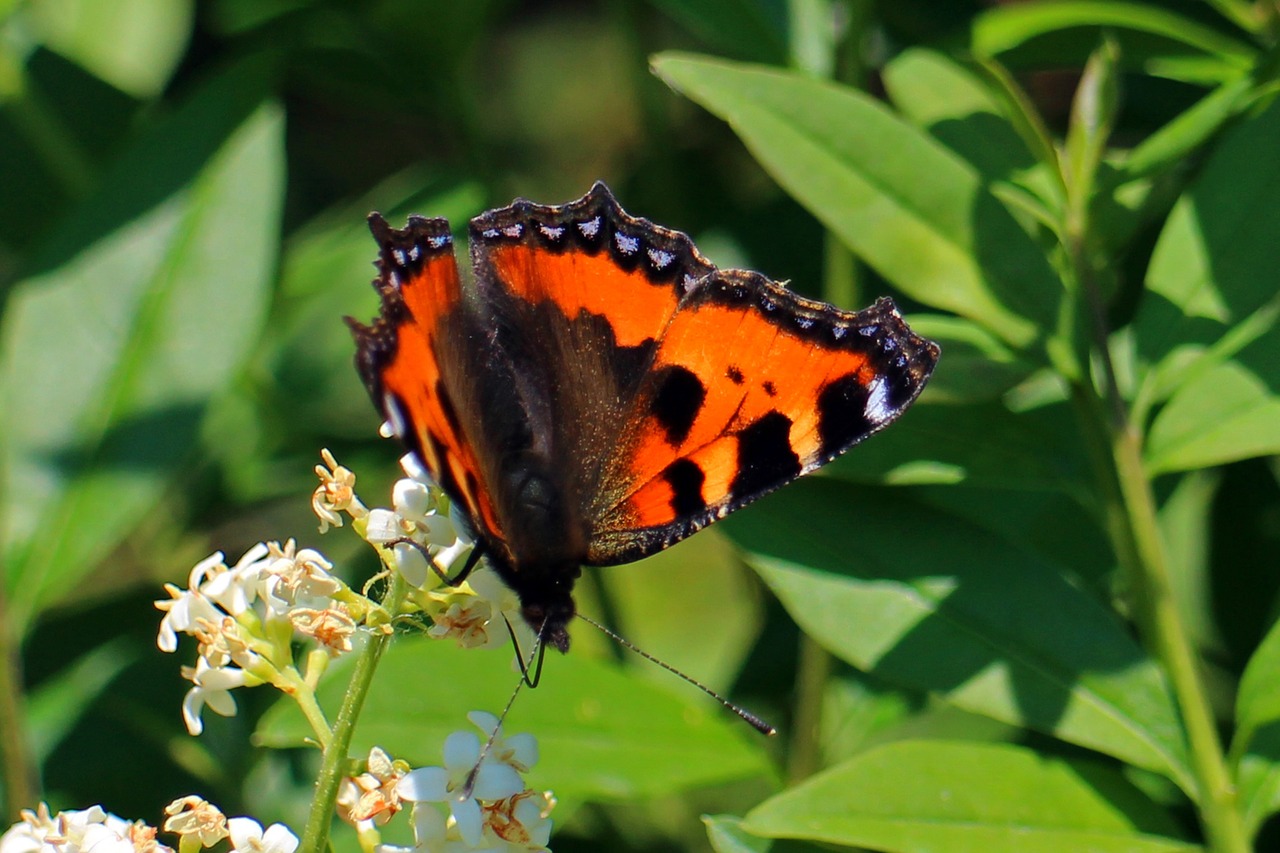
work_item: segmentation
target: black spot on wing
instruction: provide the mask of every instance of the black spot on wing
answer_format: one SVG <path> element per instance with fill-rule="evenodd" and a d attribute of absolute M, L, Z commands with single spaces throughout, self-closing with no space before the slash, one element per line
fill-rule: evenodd
<path fill-rule="evenodd" d="M 702 493 L 705 475 L 700 466 L 688 459 L 680 459 L 670 465 L 664 470 L 662 475 L 672 489 L 673 495 L 670 502 L 671 509 L 678 516 L 688 516 L 701 512 L 707 506 Z"/>
<path fill-rule="evenodd" d="M 732 499 L 739 500 L 756 496 L 798 476 L 801 471 L 801 462 L 791 446 L 789 435 L 792 420 L 778 411 L 771 411 L 738 433 L 738 471 L 730 486 Z"/>
<path fill-rule="evenodd" d="M 651 410 L 665 429 L 668 443 L 676 447 L 686 438 L 705 400 L 706 390 L 703 384 L 693 372 L 679 365 L 673 365 L 664 369 L 658 390 L 654 397 Z"/>
<path fill-rule="evenodd" d="M 744 380 L 744 376 L 741 370 L 735 365 L 730 365 L 726 372 L 727 378 L 736 385 L 741 385 Z"/>
<path fill-rule="evenodd" d="M 828 383 L 817 397 L 818 429 L 822 457 L 827 457 L 837 454 L 870 433 L 875 428 L 865 415 L 869 392 L 858 380 L 855 374 L 850 373 Z"/>
<path fill-rule="evenodd" d="M 767 380 L 762 383 L 762 388 L 769 397 L 775 397 L 777 394 L 777 390 L 775 385 L 771 380 Z"/>

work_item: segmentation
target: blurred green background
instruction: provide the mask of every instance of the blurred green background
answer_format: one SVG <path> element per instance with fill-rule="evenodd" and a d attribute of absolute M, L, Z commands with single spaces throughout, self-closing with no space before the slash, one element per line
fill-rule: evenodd
<path fill-rule="evenodd" d="M 1256 112 L 1274 91 L 1276 13 L 1271 3 L 1216 2 L 1009 4 L 944 0 L 677 0 L 519 3 L 490 0 L 0 0 L 0 445 L 6 694 L 27 697 L 18 731 L 39 766 L 38 791 L 58 809 L 101 803 L 116 814 L 158 822 L 163 804 L 194 790 L 234 813 L 300 825 L 316 763 L 265 689 L 239 692 L 240 712 L 191 739 L 181 725 L 179 660 L 156 651 L 154 598 L 215 549 L 234 560 L 257 540 L 293 537 L 328 554 L 355 580 L 375 570 L 371 554 L 345 530 L 320 537 L 308 503 L 320 447 L 356 471 L 365 503 L 386 506 L 400 449 L 377 437 L 378 420 L 355 373 L 344 314 L 367 320 L 376 310 L 366 213 L 445 215 L 461 230 L 469 217 L 522 196 L 550 204 L 572 200 L 603 178 L 629 212 L 689 233 L 715 264 L 752 268 L 853 309 L 892 294 L 908 314 L 933 307 L 973 316 L 853 255 L 790 193 L 734 132 L 751 118 L 725 107 L 730 125 L 675 91 L 649 67 L 655 53 L 677 50 L 782 68 L 885 98 L 967 162 L 1041 244 L 1056 242 L 1030 199 L 1044 183 L 1033 152 L 1009 139 L 1066 136 L 1080 74 L 1107 32 L 1120 39 L 1112 83 L 1124 91 L 1105 146 L 1130 152 L 1197 106 L 1197 126 L 1111 187 L 1112 244 L 1097 249 L 1112 329 L 1138 317 L 1153 251 L 1176 201 L 1245 106 L 1222 95 L 1247 88 Z M 767 575 L 786 608 L 746 566 L 734 540 L 764 565 L 790 547 L 807 567 L 866 558 L 869 576 L 921 569 L 908 586 L 968 576 L 947 561 L 960 551 L 1013 572 L 1044 565 L 1025 591 L 971 578 L 959 586 L 1024 630 L 1094 642 L 1064 688 L 1074 698 L 1093 664 L 1110 675 L 1137 669 L 1155 695 L 1163 682 L 1112 614 L 1130 616 L 1102 512 L 1091 497 L 1088 442 L 1044 380 L 1054 349 L 935 314 L 926 332 L 944 338 L 943 368 L 918 410 L 835 466 L 837 479 L 796 487 L 646 563 L 586 574 L 578 600 L 641 645 L 759 712 L 784 731 L 767 743 L 671 677 L 577 628 L 573 655 L 548 660 L 545 685 L 523 697 L 508 728 L 542 737 L 544 760 L 533 781 L 560 794 L 554 850 L 707 850 L 701 813 L 743 814 L 785 784 L 879 744 L 923 737 L 1018 744 L 1071 760 L 1097 748 L 1109 773 L 1130 761 L 1148 773 L 1126 776 L 1163 815 L 1149 831 L 1194 844 L 1195 810 L 1149 760 L 1058 731 L 1062 708 L 991 713 L 949 701 L 983 668 L 977 659 L 933 673 L 929 654 L 952 641 L 918 634 L 922 657 L 873 604 L 829 618 L 851 632 L 896 638 L 906 668 L 875 651 L 869 676 L 848 665 L 865 653 L 804 639 L 785 583 Z M 1253 438 L 1200 454 L 1175 441 L 1150 467 L 1189 622 L 1220 717 L 1229 716 L 1240 674 L 1275 617 L 1280 536 L 1273 384 Z M 504 652 L 480 666 L 465 652 L 403 640 L 360 736 L 428 764 L 471 707 L 497 711 L 512 681 Z M 932 90 L 899 58 L 930 56 L 963 66 L 974 87 Z M 1029 132 L 983 100 L 970 122 L 945 121 L 979 85 L 1026 99 L 999 109 L 1043 123 Z M 1054 623 L 1030 606 L 1083 592 L 1091 604 Z M 714 100 L 674 58 L 661 75 L 714 109 Z M 1274 224 L 1277 205 L 1254 191 L 1241 216 Z M 1273 158 L 1280 141 L 1265 129 L 1242 149 Z M 1066 10 L 1019 30 L 1016 7 Z M 1258 262 L 1255 286 L 1273 295 L 1277 269 Z M 1067 265 L 1050 250 L 1026 280 Z M 926 198 L 937 176 L 920 170 L 910 177 Z"/>

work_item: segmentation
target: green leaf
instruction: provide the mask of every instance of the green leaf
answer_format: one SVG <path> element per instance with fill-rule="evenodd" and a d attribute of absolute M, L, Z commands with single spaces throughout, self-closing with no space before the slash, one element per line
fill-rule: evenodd
<path fill-rule="evenodd" d="M 741 513 L 722 522 L 801 628 L 836 656 L 891 683 L 933 693 L 966 710 L 1040 731 L 1167 775 L 1188 791 L 1195 791 L 1176 710 L 1161 674 L 1110 612 L 1064 579 L 1051 563 L 984 530 L 885 489 L 868 490 L 824 478 L 802 480 L 768 501 L 767 509 Z"/>
<path fill-rule="evenodd" d="M 1280 303 L 1273 274 L 1280 266 L 1280 242 L 1274 239 L 1273 223 L 1280 218 L 1280 158 L 1271 157 L 1270 147 L 1280 135 L 1280 106 L 1280 101 L 1234 128 L 1216 148 L 1193 186 L 1180 198 L 1158 240 L 1148 270 L 1146 288 L 1133 326 L 1140 359 L 1150 369 L 1142 383 L 1140 407 L 1147 407 L 1168 398 L 1182 383 L 1197 378 L 1196 362 L 1224 360 L 1273 329 Z M 1259 374 L 1271 388 L 1276 386 L 1275 365 Z"/>
<path fill-rule="evenodd" d="M 733 56 L 773 64 L 786 64 L 788 56 L 786 28 L 783 21 L 774 21 L 760 0 L 654 0 L 654 4 L 693 33 Z"/>
<path fill-rule="evenodd" d="M 1076 28 L 1087 28 L 1091 31 L 1084 38 L 1089 44 L 1096 45 L 1101 27 L 1116 32 L 1125 55 L 1140 55 L 1144 52 L 1129 48 L 1126 37 L 1127 33 L 1155 36 L 1169 44 L 1164 52 L 1145 44 L 1145 52 L 1159 57 L 1184 53 L 1207 54 L 1226 66 L 1245 71 L 1251 64 L 1256 52 L 1247 44 L 1175 13 L 1144 4 L 1089 0 L 1068 2 L 1044 2 L 1001 6 L 987 11 L 975 18 L 971 35 L 971 47 L 976 55 L 994 57 L 1011 51 L 1041 37 Z"/>
<path fill-rule="evenodd" d="M 653 60 L 654 71 L 673 87 L 730 123 L 756 158 L 785 189 L 882 275 L 913 298 L 975 320 L 1016 347 L 1030 347 L 1052 323 L 1061 297 L 1061 285 L 1040 250 L 984 185 L 980 175 L 955 155 L 862 92 L 802 76 L 761 67 L 665 53 Z"/>
<path fill-rule="evenodd" d="M 1194 471 L 1180 478 L 1172 492 L 1163 502 L 1159 511 L 1159 520 L 1170 568 L 1172 593 L 1193 647 L 1201 650 L 1206 657 L 1226 657 L 1230 654 L 1215 623 L 1215 597 L 1213 585 L 1211 552 L 1213 504 L 1221 478 L 1216 471 Z"/>
<path fill-rule="evenodd" d="M 770 840 L 753 836 L 741 828 L 741 819 L 735 816 L 723 815 L 703 815 L 703 821 L 707 828 L 708 840 L 716 853 L 767 853 L 772 845 Z"/>
<path fill-rule="evenodd" d="M 93 647 L 63 670 L 40 682 L 26 698 L 28 726 L 26 734 L 35 764 L 40 767 L 100 695 L 125 668 L 136 661 L 136 654 L 119 639 Z"/>
<path fill-rule="evenodd" d="M 1153 421 L 1146 447 L 1147 465 L 1154 474 L 1202 468 L 1280 452 L 1280 338 L 1274 334 L 1240 356 L 1259 355 L 1253 364 L 1245 364 L 1238 358 L 1195 371 L 1195 377 L 1179 389 Z"/>
<path fill-rule="evenodd" d="M 1048 758 L 1019 746 L 931 741 L 904 741 L 873 749 L 772 798 L 750 812 L 742 825 L 752 833 L 779 838 L 795 838 L 888 851 L 945 850 L 951 853 L 1006 851 L 1013 853 L 1064 853 L 1083 850 L 1118 853 L 1202 850 L 1200 846 L 1181 840 L 1177 823 L 1130 785 L 1117 771 L 1099 763 Z"/>
<path fill-rule="evenodd" d="M 29 276 L 14 288 L 0 333 L 0 422 L 3 426 L 0 549 L 10 601 L 9 626 L 20 630 L 43 605 L 67 593 L 148 511 L 196 449 L 199 422 L 208 399 L 225 388 L 252 349 L 264 319 L 275 269 L 284 170 L 282 113 L 273 105 L 242 113 L 251 77 L 231 72 L 137 142 L 78 215 L 45 246 Z"/>
<path fill-rule="evenodd" d="M 560 799 L 621 800 L 669 794 L 691 787 L 772 775 L 762 738 L 714 703 L 693 703 L 693 687 L 672 684 L 683 699 L 619 668 L 594 661 L 581 654 L 558 655 L 549 653 L 539 688 L 525 692 L 515 704 L 503 731 L 533 733 L 538 739 L 542 758 L 529 777 L 532 787 L 553 789 Z M 499 713 L 520 675 L 513 668 L 511 649 L 464 650 L 443 642 L 405 637 L 398 640 L 382 658 L 355 736 L 352 755 L 363 755 L 375 744 L 416 766 L 440 764 L 443 740 L 453 730 L 474 729 L 465 717 L 472 709 Z M 263 717 L 256 737 L 267 746 L 299 746 L 310 732 L 292 706 L 283 702 Z M 349 668 L 335 667 L 321 687 L 320 698 L 325 708 L 336 709 L 346 687 Z"/>
<path fill-rule="evenodd" d="M 117 88 L 139 97 L 147 97 L 159 94 L 182 58 L 194 24 L 195 4 L 192 0 L 34 0 L 27 5 L 28 24 L 49 47 L 74 60 Z"/>
<path fill-rule="evenodd" d="M 939 315 L 913 315 L 910 319 L 912 328 L 920 335 L 939 344 L 946 355 L 930 379 L 928 387 L 930 403 L 970 403 L 994 400 L 1029 376 L 1037 366 L 1022 359 L 995 336 L 973 322 L 959 318 Z"/>
<path fill-rule="evenodd" d="M 916 405 L 895 426 L 832 463 L 828 472 L 845 479 L 902 485 L 949 484 L 1078 493 L 1084 481 L 1087 460 L 1065 404 L 1048 405 L 1037 411 L 1014 414 L 1002 403 L 993 401 L 951 406 L 932 405 L 925 403 Z M 949 388 L 958 371 L 946 366 L 945 357 L 934 374 L 943 377 L 943 389 Z"/>
<path fill-rule="evenodd" d="M 1276 622 L 1250 658 L 1242 676 L 1236 700 L 1236 731 L 1232 746 L 1232 755 L 1241 755 L 1248 748 L 1255 733 L 1265 725 L 1280 723 L 1280 622 Z"/>
<path fill-rule="evenodd" d="M 1268 818 L 1280 811 L 1280 725 L 1274 721 L 1254 729 L 1247 748 L 1239 758 L 1236 766 L 1235 775 L 1242 818 L 1247 830 L 1251 834 L 1256 833 Z"/>
<path fill-rule="evenodd" d="M 945 55 L 921 48 L 911 48 L 898 55 L 883 70 L 884 84 L 896 107 L 910 120 L 929 131 L 931 135 L 974 167 L 988 184 L 1003 182 L 1016 184 L 1031 194 L 1039 205 L 1061 205 L 1061 188 L 1045 164 L 1038 160 L 1004 112 L 1004 103 L 983 79 Z"/>

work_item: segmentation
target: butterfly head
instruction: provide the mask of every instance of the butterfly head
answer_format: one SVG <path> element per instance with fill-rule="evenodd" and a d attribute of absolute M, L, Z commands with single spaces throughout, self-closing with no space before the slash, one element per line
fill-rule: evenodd
<path fill-rule="evenodd" d="M 569 649 L 570 639 L 567 629 L 567 623 L 574 617 L 576 610 L 572 597 L 566 592 L 562 598 L 523 603 L 522 613 L 526 621 L 541 636 L 541 641 L 550 645 L 565 654 Z"/>

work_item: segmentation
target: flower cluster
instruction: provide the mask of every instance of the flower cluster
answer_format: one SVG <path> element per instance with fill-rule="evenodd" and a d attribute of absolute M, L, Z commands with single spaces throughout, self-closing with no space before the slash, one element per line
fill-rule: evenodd
<path fill-rule="evenodd" d="M 351 649 L 356 623 L 352 610 L 357 598 L 331 572 L 332 566 L 318 551 L 297 548 L 293 541 L 257 544 L 229 568 L 220 552 L 198 563 L 190 573 L 186 590 L 166 583 L 170 598 L 155 603 L 164 612 L 156 644 L 167 653 L 177 650 L 179 632 L 195 636 L 200 648 L 195 667 L 183 667 L 183 676 L 194 684 L 183 702 L 183 717 L 191 735 L 202 733 L 201 711 L 206 706 L 225 717 L 234 714 L 237 706 L 229 691 L 234 687 L 271 683 L 289 690 L 299 678 L 293 667 L 292 641 L 295 634 L 311 638 L 334 657 Z"/>
<path fill-rule="evenodd" d="M 156 841 L 157 829 L 141 821 L 128 821 L 107 812 L 98 805 L 82 810 L 65 811 L 52 815 L 42 802 L 35 811 L 22 810 L 21 819 L 0 836 L 0 853 L 174 853 L 174 849 Z M 224 839 L 230 839 L 230 853 L 295 853 L 299 840 L 285 825 L 275 824 L 265 829 L 255 820 L 245 817 L 227 819 L 220 810 L 198 797 L 188 796 L 175 801 L 167 807 L 163 831 L 179 835 L 179 851 L 190 853 L 216 844 Z"/>
<path fill-rule="evenodd" d="M 401 613 L 389 614 L 333 574 L 333 565 L 315 549 L 298 548 L 294 540 L 255 544 L 232 566 L 217 552 L 191 569 L 186 589 L 167 583 L 168 599 L 155 602 L 163 613 L 157 646 L 168 653 L 177 650 L 179 633 L 191 635 L 198 641 L 199 655 L 194 665 L 181 670 L 192 685 L 184 701 L 183 714 L 189 733 L 197 735 L 203 731 L 202 713 L 205 707 L 225 717 L 236 714 L 232 689 L 270 683 L 293 695 L 301 684 L 314 684 L 325 661 L 311 660 L 305 676 L 294 666 L 293 640 L 310 640 L 330 658 L 351 651 L 361 626 L 382 627 L 398 615 L 421 615 L 431 620 L 430 637 L 451 638 L 464 647 L 492 647 L 507 642 L 507 624 L 521 633 L 522 648 L 530 648 L 531 632 L 518 616 L 519 604 L 513 593 L 487 568 L 477 569 L 466 582 L 450 587 L 442 578 L 474 547 L 460 523 L 450 516 L 447 499 L 410 455 L 401 460 L 407 476 L 394 484 L 391 509 L 367 509 L 355 493 L 355 475 L 325 450 L 316 471 L 321 481 L 311 500 L 323 531 L 342 526 L 349 515 L 354 530 L 376 548 L 387 569 L 398 572 L 412 588 Z"/>
<path fill-rule="evenodd" d="M 448 851 L 487 851 L 491 853 L 521 853 L 546 850 L 552 824 L 548 815 L 556 802 L 549 792 L 539 792 L 527 787 L 522 777 L 539 759 L 536 741 L 531 734 L 520 734 L 503 738 L 497 717 L 477 710 L 468 716 L 487 739 L 487 750 L 474 732 L 455 732 L 446 738 L 443 749 L 443 765 L 410 770 L 406 764 L 391 761 L 379 748 L 371 751 L 366 774 L 345 781 L 340 800 L 347 818 L 358 825 L 384 822 L 410 803 L 415 842 L 413 848 L 379 845 L 379 853 L 444 853 Z"/>
<path fill-rule="evenodd" d="M 203 708 L 228 716 L 236 712 L 233 688 L 271 684 L 297 701 L 315 730 L 317 742 L 325 746 L 332 737 L 314 692 L 328 661 L 368 642 L 372 631 L 386 637 L 393 621 L 404 616 L 429 623 L 426 633 L 470 648 L 503 645 L 513 631 L 523 649 L 531 648 L 532 634 L 520 615 L 518 598 L 487 568 L 477 568 L 462 582 L 454 582 L 474 547 L 443 494 L 410 455 L 401 460 L 406 474 L 392 489 L 392 507 L 368 509 L 355 492 L 355 476 L 326 450 L 316 472 L 321 482 L 311 498 L 322 532 L 347 525 L 375 548 L 385 569 L 358 592 L 338 577 L 323 554 L 290 541 L 255 544 L 232 566 L 218 552 L 192 568 L 186 589 L 166 584 L 169 598 L 155 603 L 163 611 L 157 643 L 163 651 L 175 652 L 181 633 L 198 641 L 197 662 L 181 671 L 192 684 L 182 706 L 189 733 L 201 734 Z M 478 850 L 511 853 L 546 850 L 553 797 L 527 788 L 522 776 L 537 759 L 536 741 L 528 734 L 502 738 L 496 717 L 477 711 L 469 717 L 490 739 L 484 747 L 473 732 L 455 732 L 444 743 L 444 766 L 415 769 L 375 748 L 362 774 L 344 779 L 336 805 L 339 815 L 358 827 L 363 848 L 398 853 L 403 849 L 381 844 L 379 828 L 409 804 L 417 843 L 402 853 Z M 196 797 L 173 803 L 165 829 L 181 834 L 179 853 L 192 853 L 228 837 L 237 852 L 292 853 L 298 842 L 284 827 L 263 828 L 246 818 L 229 819 Z M 393 578 L 384 604 L 364 594 L 375 581 Z M 0 853 L 34 853 L 39 844 L 0 851 Z M 296 658 L 299 641 L 307 651 L 302 665 Z"/>

